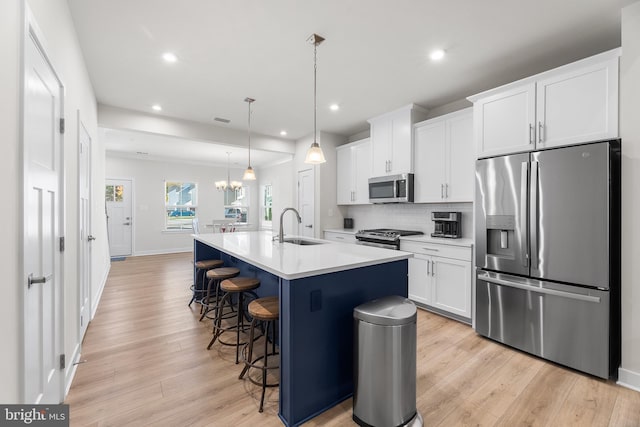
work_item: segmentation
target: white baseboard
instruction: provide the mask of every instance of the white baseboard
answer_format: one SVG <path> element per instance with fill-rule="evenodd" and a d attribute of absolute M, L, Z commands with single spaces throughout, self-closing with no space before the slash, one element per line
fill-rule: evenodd
<path fill-rule="evenodd" d="M 110 263 L 108 263 L 103 275 L 98 292 L 95 299 L 92 301 L 91 306 L 92 311 L 91 316 L 91 321 L 94 318 L 102 295 L 106 285 L 107 280 L 110 270 Z"/>
<path fill-rule="evenodd" d="M 65 370 L 65 384 L 64 399 L 68 395 L 72 382 L 77 370 L 77 363 L 79 362 L 81 354 L 80 353 L 80 344 L 78 343 L 74 349 L 72 357 L 68 358 L 67 362 L 67 366 Z"/>
<path fill-rule="evenodd" d="M 136 251 L 132 256 L 139 256 L 158 255 L 176 253 L 193 252 L 193 246 L 186 248 L 175 248 L 145 251 Z"/>
<path fill-rule="evenodd" d="M 618 371 L 618 379 L 617 384 L 627 388 L 629 388 L 640 392 L 640 373 L 635 372 L 627 369 L 619 368 Z"/>

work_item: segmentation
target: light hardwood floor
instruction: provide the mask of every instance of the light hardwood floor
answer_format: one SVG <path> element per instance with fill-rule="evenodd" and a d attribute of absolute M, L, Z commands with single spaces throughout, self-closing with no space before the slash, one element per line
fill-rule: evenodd
<path fill-rule="evenodd" d="M 211 337 L 211 322 L 198 322 L 198 310 L 195 305 L 187 307 L 192 270 L 191 253 L 127 258 L 113 264 L 96 318 L 91 322 L 83 344 L 82 360 L 65 403 L 70 404 L 71 426 L 280 426 L 277 389 L 267 390 L 264 413 L 258 413 L 259 387 L 237 379 L 241 366 L 234 364 L 234 349 L 216 344 L 209 352 L 205 349 Z M 640 393 L 560 367 L 479 337 L 470 327 L 428 312 L 418 310 L 417 407 L 428 426 L 640 426 Z M 351 398 L 307 422 L 305 426 L 353 426 Z"/>

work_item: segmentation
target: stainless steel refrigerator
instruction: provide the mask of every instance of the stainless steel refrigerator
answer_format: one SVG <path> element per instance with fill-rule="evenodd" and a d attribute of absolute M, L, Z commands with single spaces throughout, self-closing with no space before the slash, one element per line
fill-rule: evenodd
<path fill-rule="evenodd" d="M 569 367 L 603 378 L 616 378 L 620 355 L 620 142 L 616 140 L 478 160 L 476 164 L 476 195 L 475 199 L 476 281 L 474 328 L 481 335 Z"/>

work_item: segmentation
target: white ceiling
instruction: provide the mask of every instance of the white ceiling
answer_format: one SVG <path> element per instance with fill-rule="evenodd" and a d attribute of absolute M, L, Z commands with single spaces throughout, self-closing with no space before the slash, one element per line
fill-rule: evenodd
<path fill-rule="evenodd" d="M 178 162 L 211 166 L 213 165 L 225 167 L 228 165 L 232 168 L 246 168 L 248 163 L 248 154 L 246 148 L 209 142 L 184 139 L 163 135 L 146 133 L 136 131 L 99 128 L 99 137 L 105 144 L 109 155 L 121 157 L 151 160 L 158 160 L 171 159 Z M 290 154 L 258 150 L 251 148 L 251 165 L 255 168 L 273 165 L 289 160 L 294 156 Z"/>
<path fill-rule="evenodd" d="M 620 8 L 637 0 L 543 0 L 527 1 L 501 0 L 327 0 L 312 2 L 297 0 L 187 0 L 68 0 L 97 100 L 102 104 L 152 113 L 151 104 L 162 104 L 163 111 L 157 114 L 218 125 L 214 117 L 230 119 L 229 128 L 246 130 L 248 112 L 244 97 L 253 97 L 252 131 L 278 137 L 282 129 L 288 130 L 288 138 L 297 139 L 313 132 L 313 47 L 306 40 L 313 32 L 327 38 L 318 48 L 318 129 L 349 136 L 368 128 L 367 119 L 410 103 L 432 108 L 620 45 Z M 443 61 L 434 64 L 427 57 L 433 48 L 443 48 L 448 53 Z M 160 56 L 167 51 L 175 52 L 179 62 L 167 65 Z M 337 103 L 342 107 L 337 113 L 328 110 L 330 103 Z"/>

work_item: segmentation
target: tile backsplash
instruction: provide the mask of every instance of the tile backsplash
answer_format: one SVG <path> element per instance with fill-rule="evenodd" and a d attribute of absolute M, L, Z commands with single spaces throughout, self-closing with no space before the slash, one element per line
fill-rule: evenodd
<path fill-rule="evenodd" d="M 346 216 L 354 219 L 354 229 L 393 228 L 407 230 L 419 230 L 428 235 L 434 231 L 434 226 L 431 217 L 431 211 L 456 211 L 462 213 L 462 237 L 473 239 L 473 203 L 427 204 L 406 204 L 381 204 L 348 206 Z"/>

